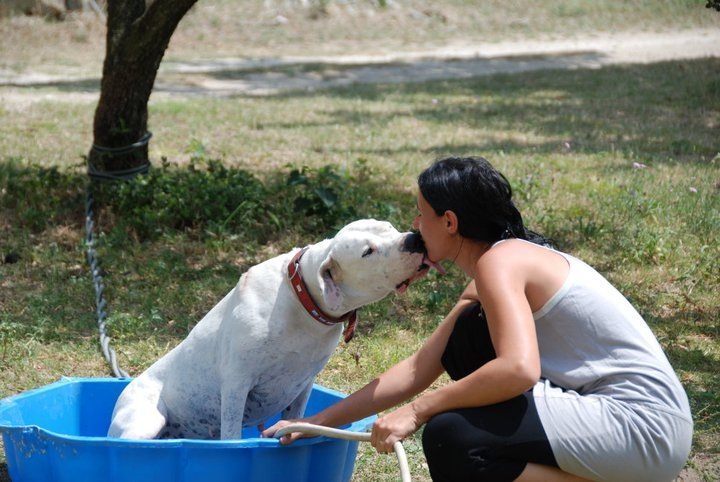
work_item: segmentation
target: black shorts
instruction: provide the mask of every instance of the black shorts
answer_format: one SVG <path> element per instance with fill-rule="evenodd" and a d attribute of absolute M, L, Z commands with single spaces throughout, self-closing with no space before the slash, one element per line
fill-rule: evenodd
<path fill-rule="evenodd" d="M 423 447 L 433 481 L 437 482 L 464 481 L 513 481 L 522 473 L 528 463 L 533 463 L 558 467 L 536 409 L 532 390 L 524 394 L 504 402 L 482 407 L 453 410 L 435 415 L 427 423 L 423 432 Z M 471 373 L 488 361 L 496 358 L 484 314 L 479 304 L 473 304 L 464 310 L 459 316 L 442 357 L 443 366 L 454 381 Z"/>

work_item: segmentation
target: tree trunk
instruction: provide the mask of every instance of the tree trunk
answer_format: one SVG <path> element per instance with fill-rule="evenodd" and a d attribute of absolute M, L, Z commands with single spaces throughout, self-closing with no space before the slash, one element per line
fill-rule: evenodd
<path fill-rule="evenodd" d="M 94 118 L 94 141 L 88 156 L 89 169 L 91 173 L 132 171 L 148 164 L 149 133 L 147 128 L 148 112 L 147 106 L 161 60 L 178 23 L 197 0 L 154 0 L 114 0 L 108 0 L 106 52 L 100 95 Z"/>

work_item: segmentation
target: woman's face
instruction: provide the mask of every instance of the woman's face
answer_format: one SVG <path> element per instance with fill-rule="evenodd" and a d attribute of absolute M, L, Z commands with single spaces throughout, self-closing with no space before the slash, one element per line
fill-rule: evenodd
<path fill-rule="evenodd" d="M 417 205 L 418 213 L 413 222 L 412 227 L 419 231 L 424 241 L 428 257 L 431 261 L 438 262 L 446 257 L 447 222 L 444 216 L 438 216 L 433 209 L 420 192 L 418 192 L 417 199 Z"/>

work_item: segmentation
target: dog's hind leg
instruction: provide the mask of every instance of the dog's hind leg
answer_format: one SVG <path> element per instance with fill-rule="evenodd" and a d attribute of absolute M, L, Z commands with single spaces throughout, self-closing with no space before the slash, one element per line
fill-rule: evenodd
<path fill-rule="evenodd" d="M 128 439 L 142 439 L 146 440 L 158 438 L 165 426 L 167 415 L 164 404 L 159 397 L 148 397 L 146 393 L 139 393 L 132 387 L 128 387 L 132 389 L 127 393 L 123 392 L 116 405 L 108 432 L 109 437 Z"/>
<path fill-rule="evenodd" d="M 303 418 L 305 410 L 313 388 L 313 380 L 311 380 L 303 390 L 282 413 L 282 418 L 288 420 Z"/>

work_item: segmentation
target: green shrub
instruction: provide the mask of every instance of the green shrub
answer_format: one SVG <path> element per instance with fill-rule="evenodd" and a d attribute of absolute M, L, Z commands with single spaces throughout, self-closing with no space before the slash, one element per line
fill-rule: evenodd
<path fill-rule="evenodd" d="M 93 205 L 99 229 L 109 233 L 109 240 L 152 240 L 164 235 L 181 232 L 196 238 L 204 238 L 224 233 L 238 236 L 243 240 L 263 244 L 292 232 L 302 237 L 330 236 L 345 223 L 363 217 L 376 217 L 395 221 L 400 211 L 393 201 L 403 202 L 393 193 L 392 188 L 373 180 L 363 161 L 358 161 L 356 169 L 340 169 L 332 164 L 318 168 L 286 166 L 287 170 L 272 174 L 263 180 L 247 170 L 227 166 L 217 159 L 206 159 L 201 152 L 186 166 L 176 166 L 165 161 L 145 174 L 126 181 L 92 181 Z M 53 225 L 73 225 L 79 229 L 84 219 L 86 175 L 76 167 L 63 170 L 56 167 L 49 168 L 17 161 L 0 164 L 0 207 L 15 224 L 39 232 Z"/>
<path fill-rule="evenodd" d="M 263 212 L 267 211 L 267 192 L 264 186 L 253 174 L 246 171 L 226 167 L 220 161 L 195 159 L 186 167 L 175 167 L 164 161 L 159 167 L 151 169 L 149 173 L 124 182 L 98 183 L 96 201 L 119 226 L 131 230 L 141 239 L 153 238 L 169 231 L 215 231 L 231 228 L 261 237 L 265 234 Z"/>
<path fill-rule="evenodd" d="M 33 232 L 40 232 L 50 224 L 80 223 L 82 219 L 85 180 L 73 168 L 65 169 L 25 163 L 21 159 L 13 158 L 0 163 L 0 211 L 19 228 L 24 227 Z"/>

